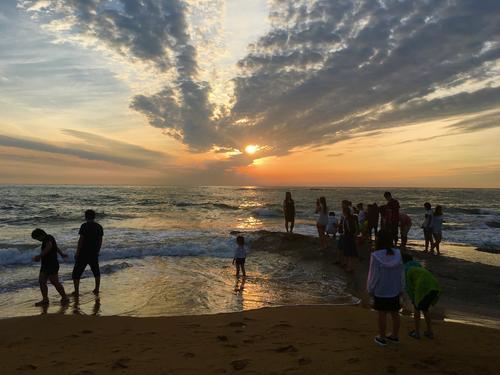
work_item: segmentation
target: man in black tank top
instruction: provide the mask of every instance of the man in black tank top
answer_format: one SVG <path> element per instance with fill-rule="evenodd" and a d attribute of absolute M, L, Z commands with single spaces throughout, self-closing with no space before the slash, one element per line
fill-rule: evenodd
<path fill-rule="evenodd" d="M 72 275 L 75 290 L 72 294 L 77 297 L 79 296 L 79 286 L 81 276 L 87 265 L 89 265 L 94 276 L 95 280 L 95 288 L 92 292 L 96 295 L 99 295 L 100 283 L 100 272 L 98 260 L 100 250 L 102 245 L 103 229 L 101 225 L 95 222 L 95 211 L 91 210 L 87 210 L 85 213 L 86 222 L 81 225 L 79 232 L 80 237 L 79 238 L 77 250 L 75 256 L 75 263 Z"/>

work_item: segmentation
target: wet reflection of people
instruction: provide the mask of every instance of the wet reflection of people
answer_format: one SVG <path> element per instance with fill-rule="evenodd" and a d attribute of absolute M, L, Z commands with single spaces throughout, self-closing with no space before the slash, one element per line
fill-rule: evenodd
<path fill-rule="evenodd" d="M 96 316 L 100 315 L 101 304 L 99 296 L 95 296 L 94 303 L 91 315 Z M 80 300 L 79 297 L 74 299 L 73 310 L 73 314 L 76 315 L 81 315 L 85 313 L 81 310 L 80 304 Z"/>
<path fill-rule="evenodd" d="M 62 303 L 59 308 L 59 310 L 55 313 L 58 314 L 65 314 L 70 306 L 69 303 Z M 38 307 L 40 307 L 40 315 L 44 315 L 49 313 L 48 312 L 49 304 L 44 304 Z"/>
<path fill-rule="evenodd" d="M 246 277 L 241 277 L 243 278 L 236 277 L 236 282 L 234 288 L 235 295 L 236 294 L 243 294 L 245 282 L 246 282 Z"/>

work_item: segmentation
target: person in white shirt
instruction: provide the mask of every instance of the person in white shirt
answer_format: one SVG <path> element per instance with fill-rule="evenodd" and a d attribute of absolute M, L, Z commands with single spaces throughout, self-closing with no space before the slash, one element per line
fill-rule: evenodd
<path fill-rule="evenodd" d="M 400 297 L 404 294 L 405 284 L 405 276 L 401 253 L 398 249 L 393 248 L 393 236 L 384 230 L 380 230 L 378 234 L 376 249 L 371 255 L 367 284 L 367 290 L 374 300 L 373 308 L 378 311 L 378 323 L 379 333 L 374 340 L 378 345 L 383 346 L 387 345 L 387 341 L 394 343 L 399 343 L 399 338 L 400 318 L 399 314 L 400 306 Z M 386 337 L 386 322 L 388 312 L 391 316 L 392 320 L 392 333 Z"/>
<path fill-rule="evenodd" d="M 333 235 L 333 239 L 334 238 L 336 237 L 337 227 L 338 224 L 337 219 L 335 215 L 335 212 L 331 211 L 330 210 L 328 217 L 328 222 L 326 230 L 326 233 L 329 234 Z"/>
<path fill-rule="evenodd" d="M 240 267 L 244 278 L 245 277 L 246 277 L 245 267 L 246 253 L 244 238 L 243 236 L 237 236 L 236 240 L 237 244 L 237 247 L 235 251 L 232 263 L 236 268 L 236 277 L 239 277 L 240 271 Z"/>

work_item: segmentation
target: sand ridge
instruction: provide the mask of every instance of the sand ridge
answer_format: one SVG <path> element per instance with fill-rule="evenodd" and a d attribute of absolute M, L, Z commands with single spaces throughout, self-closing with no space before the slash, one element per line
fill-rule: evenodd
<path fill-rule="evenodd" d="M 366 309 L 346 306 L 295 306 L 291 307 L 268 308 L 237 313 L 197 316 L 146 318 L 48 315 L 0 320 L 2 334 L 0 339 L 1 359 L 0 370 L 1 374 L 22 373 L 60 373 L 83 374 L 121 373 L 162 374 L 307 374 L 332 373 L 351 374 L 360 373 L 385 374 L 389 373 L 410 374 L 496 374 L 500 364 L 495 349 L 500 339 L 500 330 L 451 323 L 439 322 L 435 325 L 436 339 L 414 340 L 405 335 L 412 326 L 411 320 L 403 316 L 401 343 L 382 348 L 373 343 L 376 326 L 376 314 Z"/>

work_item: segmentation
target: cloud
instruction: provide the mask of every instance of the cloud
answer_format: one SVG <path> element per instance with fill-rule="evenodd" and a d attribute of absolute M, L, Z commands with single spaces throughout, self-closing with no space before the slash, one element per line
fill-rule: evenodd
<path fill-rule="evenodd" d="M 70 130 L 62 130 L 66 134 L 75 137 L 82 142 L 64 145 L 55 145 L 41 140 L 33 139 L 28 139 L 4 135 L 0 135 L 0 146 L 15 148 L 48 153 L 72 156 L 82 159 L 107 162 L 132 167 L 151 167 L 158 164 L 158 162 L 170 158 L 166 154 L 150 150 L 134 145 L 85 132 Z"/>
<path fill-rule="evenodd" d="M 471 0 L 441 1 L 413 0 L 335 0 L 271 0 L 271 30 L 249 46 L 249 53 L 237 63 L 241 73 L 233 79 L 234 90 L 231 106 L 221 109 L 210 102 L 211 85 L 198 79 L 197 53 L 191 41 L 186 20 L 187 3 L 173 0 L 145 0 L 140 4 L 130 0 L 96 0 L 83 2 L 66 0 L 51 0 L 38 10 L 32 10 L 37 1 L 24 1 L 24 6 L 39 17 L 60 18 L 71 24 L 71 32 L 91 37 L 118 53 L 151 65 L 160 71 L 173 71 L 175 77 L 155 94 L 145 93 L 132 98 L 131 107 L 145 115 L 152 126 L 163 129 L 194 151 L 240 148 L 249 143 L 268 146 L 262 156 L 283 155 L 301 147 L 315 147 L 369 134 L 377 134 L 384 129 L 459 116 L 476 115 L 475 125 L 456 125 L 455 130 L 465 132 L 498 126 L 495 114 L 481 119 L 481 113 L 500 107 L 500 87 L 497 80 L 500 63 L 500 3 L 496 0 L 475 1 Z"/>
<path fill-rule="evenodd" d="M 210 91 L 209 83 L 198 81 L 198 67 L 196 50 L 191 44 L 186 17 L 186 3 L 178 0 L 144 0 L 140 2 L 133 0 L 101 0 L 85 1 L 63 0 L 21 0 L 21 5 L 37 19 L 49 25 L 49 29 L 58 32 L 58 27 L 50 27 L 54 22 L 66 24 L 63 34 L 69 35 L 66 40 L 72 40 L 71 36 L 77 34 L 86 42 L 94 45 L 99 48 L 106 48 L 133 61 L 149 65 L 162 73 L 168 73 L 173 81 L 164 83 L 164 89 L 151 97 L 140 95 L 132 100 L 131 107 L 136 110 L 145 114 L 153 126 L 165 129 L 167 133 L 179 139 L 196 151 L 203 151 L 210 148 L 213 129 L 210 119 L 214 108 L 207 98 Z"/>

